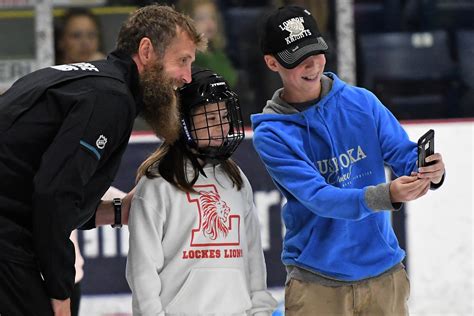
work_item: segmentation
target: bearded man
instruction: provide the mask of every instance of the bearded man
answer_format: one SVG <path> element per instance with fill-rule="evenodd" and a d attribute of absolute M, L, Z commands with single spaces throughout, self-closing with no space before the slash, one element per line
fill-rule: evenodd
<path fill-rule="evenodd" d="M 116 50 L 103 61 L 55 66 L 39 70 L 20 79 L 0 98 L 0 211 L 0 315 L 70 315 L 70 297 L 74 282 L 74 247 L 68 236 L 77 227 L 92 228 L 98 225 L 127 223 L 131 194 L 124 201 L 124 210 L 120 211 L 120 205 L 100 200 L 114 178 L 131 133 L 134 120 L 140 111 L 158 136 L 169 142 L 176 140 L 179 134 L 179 117 L 175 89 L 191 81 L 191 64 L 194 60 L 196 49 L 204 48 L 205 42 L 195 29 L 192 20 L 166 6 L 153 5 L 142 8 L 131 14 L 120 30 Z"/>

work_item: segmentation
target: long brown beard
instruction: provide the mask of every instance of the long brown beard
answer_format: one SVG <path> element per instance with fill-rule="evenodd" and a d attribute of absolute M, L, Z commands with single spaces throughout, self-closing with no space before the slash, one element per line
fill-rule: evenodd
<path fill-rule="evenodd" d="M 173 88 L 173 80 L 166 75 L 162 64 L 156 63 L 145 69 L 140 76 L 140 81 L 143 92 L 143 98 L 144 106 L 141 115 L 150 126 L 156 135 L 170 144 L 174 143 L 179 138 L 180 132 L 180 115 L 178 107 L 178 96 L 176 92 Z"/>

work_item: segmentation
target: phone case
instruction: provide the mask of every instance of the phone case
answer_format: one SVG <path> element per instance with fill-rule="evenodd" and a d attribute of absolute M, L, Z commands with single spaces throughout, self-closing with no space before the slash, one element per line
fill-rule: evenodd
<path fill-rule="evenodd" d="M 427 163 L 425 162 L 425 158 L 433 154 L 434 154 L 434 130 L 431 129 L 418 139 L 418 166 L 421 167 L 433 164 L 434 162 Z"/>

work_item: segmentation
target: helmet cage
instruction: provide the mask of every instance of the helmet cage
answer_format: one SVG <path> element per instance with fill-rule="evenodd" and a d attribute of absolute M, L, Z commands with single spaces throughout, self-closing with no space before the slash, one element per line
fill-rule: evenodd
<path fill-rule="evenodd" d="M 214 74 L 205 84 L 201 84 L 196 90 L 196 86 L 192 87 L 193 81 L 190 85 L 190 89 L 183 87 L 181 91 L 182 101 L 182 116 L 181 123 L 183 132 L 182 136 L 188 146 L 199 157 L 212 162 L 222 161 L 228 159 L 233 153 L 244 138 L 244 129 L 242 115 L 239 101 L 237 95 L 229 89 L 226 82 L 219 76 Z M 195 121 L 200 121 L 200 127 L 195 125 Z"/>

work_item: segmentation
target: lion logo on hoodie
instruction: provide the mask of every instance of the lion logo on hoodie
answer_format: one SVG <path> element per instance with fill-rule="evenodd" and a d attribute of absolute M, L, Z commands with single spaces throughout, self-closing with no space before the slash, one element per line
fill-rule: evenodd
<path fill-rule="evenodd" d="M 229 229 L 227 223 L 230 210 L 226 203 L 222 200 L 217 192 L 209 191 L 199 191 L 200 195 L 199 200 L 202 207 L 203 212 L 202 217 L 203 224 L 202 225 L 202 231 L 204 235 L 212 240 L 216 240 L 220 236 L 226 237 L 229 233 Z"/>

